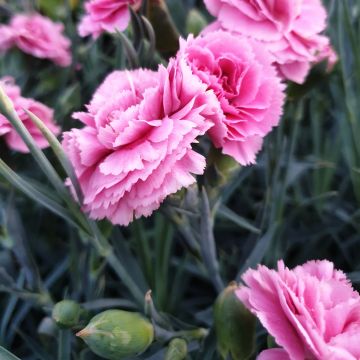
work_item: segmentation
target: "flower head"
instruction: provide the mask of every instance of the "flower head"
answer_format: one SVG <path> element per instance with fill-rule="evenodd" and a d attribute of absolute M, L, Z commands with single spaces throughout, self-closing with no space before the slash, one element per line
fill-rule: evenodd
<path fill-rule="evenodd" d="M 234 157 L 240 164 L 244 165 L 255 162 L 256 154 L 261 148 L 263 139 L 280 120 L 284 98 L 283 90 L 284 86 L 277 75 L 267 52 L 263 50 L 260 43 L 219 30 L 196 38 L 190 37 L 186 40 L 181 40 L 178 57 L 185 59 L 194 74 L 198 76 L 216 95 L 221 106 L 221 113 L 216 120 L 215 126 L 208 132 L 215 146 L 222 149 L 223 153 Z"/>
<path fill-rule="evenodd" d="M 70 44 L 70 40 L 63 35 L 64 25 L 59 23 L 55 23 L 48 18 L 36 13 L 30 14 L 18 14 L 13 17 L 8 25 L 3 25 L 0 29 L 0 34 L 6 33 L 6 41 L 0 40 L 0 48 L 7 49 L 12 46 L 16 46 L 22 51 L 35 57 L 52 61 L 58 65 L 65 67 L 70 65 L 71 61 Z"/>
<path fill-rule="evenodd" d="M 129 6 L 133 6 L 136 10 L 141 4 L 141 0 L 89 0 L 85 5 L 86 13 L 79 25 L 78 29 L 80 36 L 86 36 L 91 35 L 96 39 L 102 32 L 109 32 L 122 31 L 126 29 L 130 20 L 130 15 Z"/>
<path fill-rule="evenodd" d="M 259 266 L 257 270 L 249 270 L 244 274 L 243 279 L 246 285 L 237 290 L 237 295 L 244 305 L 256 315 L 264 326 L 283 349 L 267 350 L 261 355 L 260 359 L 282 359 L 301 360 L 305 359 L 336 360 L 354 360 L 360 357 L 360 346 L 357 340 L 360 330 L 360 301 L 359 294 L 354 290 L 343 272 L 334 269 L 334 265 L 330 261 L 311 261 L 292 270 L 285 267 L 283 262 L 279 261 L 277 271 L 271 270 L 264 266 Z"/>
<path fill-rule="evenodd" d="M 229 31 L 241 34 L 260 41 L 271 51 L 280 73 L 284 78 L 300 83 L 304 82 L 312 64 L 319 61 L 318 54 L 323 53 L 326 48 L 330 46 L 328 38 L 322 34 L 326 26 L 326 11 L 320 0 L 258 0 L 250 1 L 204 0 L 211 14 L 217 17 L 217 22 L 210 27 L 207 31 L 217 28 L 223 28 Z"/>
<path fill-rule="evenodd" d="M 60 128 L 54 123 L 54 113 L 52 109 L 41 103 L 35 100 L 21 96 L 21 90 L 14 82 L 12 78 L 8 77 L 0 78 L 0 85 L 13 103 L 18 116 L 40 148 L 45 148 L 49 146 L 48 142 L 44 137 L 41 132 L 29 117 L 25 110 L 32 112 L 35 115 L 56 135 L 60 133 Z M 17 151 L 25 153 L 29 152 L 28 148 L 11 124 L 1 113 L 0 116 L 0 136 L 4 136 L 5 141 L 10 148 Z"/>
<path fill-rule="evenodd" d="M 197 137 L 204 134 L 213 124 L 210 119 L 217 105 L 216 98 L 197 77 L 193 76 L 189 67 L 182 61 L 171 60 L 167 69 L 161 65 L 158 72 L 140 69 L 133 71 L 116 71 L 109 75 L 96 92 L 86 112 L 74 114 L 74 118 L 78 119 L 86 125 L 83 129 L 75 129 L 64 134 L 63 145 L 74 166 L 84 194 L 84 207 L 94 219 L 108 218 L 112 223 L 126 225 L 135 217 L 148 216 L 156 209 L 167 196 L 195 182 L 194 174 L 202 174 L 205 166 L 205 158 L 192 149 Z"/>

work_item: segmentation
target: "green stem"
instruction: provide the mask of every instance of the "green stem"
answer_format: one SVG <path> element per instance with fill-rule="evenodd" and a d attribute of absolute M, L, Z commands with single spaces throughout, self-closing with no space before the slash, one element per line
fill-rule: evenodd
<path fill-rule="evenodd" d="M 144 299 L 145 293 L 144 295 L 138 286 L 135 282 L 134 282 L 132 278 L 125 269 L 119 260 L 113 252 L 111 251 L 107 256 L 106 258 L 109 264 L 122 281 L 134 298 L 138 304 L 142 309 L 144 306 Z"/>
<path fill-rule="evenodd" d="M 60 360 L 70 360 L 71 348 L 71 334 L 70 330 L 61 330 L 59 331 L 58 344 L 58 355 L 57 359 Z"/>
<path fill-rule="evenodd" d="M 157 227 L 159 229 L 155 234 L 156 237 L 155 242 L 155 251 L 156 255 L 155 270 L 155 279 L 159 280 L 155 284 L 156 288 L 156 292 L 157 304 L 160 309 L 164 311 L 167 304 L 168 279 L 169 269 L 169 260 L 171 252 L 172 246 L 172 228 L 170 223 L 166 221 L 161 217 L 157 219 L 159 219 L 159 223 Z"/>
<path fill-rule="evenodd" d="M 155 336 L 156 340 L 163 342 L 167 342 L 172 339 L 175 338 L 181 338 L 186 340 L 190 342 L 195 340 L 199 341 L 201 340 L 208 335 L 209 332 L 210 331 L 204 328 L 197 328 L 189 330 L 172 331 L 168 330 L 165 329 L 155 324 L 154 326 L 155 330 Z"/>

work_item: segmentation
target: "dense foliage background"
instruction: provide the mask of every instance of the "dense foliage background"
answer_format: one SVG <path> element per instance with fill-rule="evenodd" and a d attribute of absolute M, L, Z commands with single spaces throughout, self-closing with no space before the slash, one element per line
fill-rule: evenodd
<path fill-rule="evenodd" d="M 268 138 L 256 165 L 242 168 L 222 189 L 222 197 L 213 223 L 221 276 L 224 283 L 239 279 L 244 270 L 261 262 L 273 267 L 281 257 L 290 268 L 309 259 L 329 259 L 349 274 L 355 286 L 360 282 L 360 119 L 360 2 L 356 0 L 330 1 L 325 2 L 329 13 L 329 33 L 340 60 L 331 74 L 327 74 L 322 63 L 315 68 L 304 85 L 289 85 L 285 112 L 281 124 Z M 65 298 L 74 299 L 93 312 L 112 307 L 142 311 L 118 276 L 78 231 L 70 224 L 43 207 L 30 200 L 0 177 L 0 335 L 0 343 L 22 359 L 96 359 L 81 340 L 76 339 L 72 331 L 56 329 L 49 319 L 52 304 Z M 165 208 L 150 218 L 136 221 L 127 228 L 112 229 L 105 221 L 99 226 L 110 240 L 122 265 L 143 294 L 150 288 L 158 311 L 167 313 L 179 327 L 187 327 L 182 322 L 199 327 L 212 328 L 212 307 L 217 295 L 213 282 L 197 254 L 191 253 L 180 231 L 167 220 Z M 81 1 L 37 0 L 0 1 L 0 18 L 5 22 L 10 12 L 29 10 L 36 7 L 49 16 L 65 23 L 67 34 L 73 41 L 74 66 L 62 70 L 47 62 L 31 58 L 16 50 L 0 58 L 0 76 L 12 75 L 25 93 L 56 109 L 56 119 L 65 131 L 75 125 L 70 113 L 80 110 L 109 71 L 129 67 L 120 39 L 104 35 L 97 42 L 81 40 L 76 33 L 76 23 L 81 12 Z M 47 178 L 38 168 L 31 156 L 10 152 L 0 140 L 0 156 L 9 166 L 35 186 L 50 188 Z M 196 8 L 210 21 L 201 1 L 169 0 L 167 4 L 179 30 L 186 37 L 190 10 Z M 204 344 L 191 343 L 189 359 L 216 359 L 215 340 L 211 332 Z M 161 345 L 155 345 L 142 358 L 162 359 Z M 264 346 L 266 338 L 260 329 L 257 343 L 259 348 Z M 46 154 L 54 161 L 53 153 L 47 149 Z"/>

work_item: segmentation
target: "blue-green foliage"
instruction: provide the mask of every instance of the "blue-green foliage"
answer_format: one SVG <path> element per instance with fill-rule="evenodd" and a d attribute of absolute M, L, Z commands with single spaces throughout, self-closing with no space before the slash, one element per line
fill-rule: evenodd
<path fill-rule="evenodd" d="M 322 63 L 315 67 L 304 86 L 289 85 L 287 103 L 281 124 L 268 138 L 256 165 L 242 169 L 222 190 L 219 204 L 210 203 L 206 193 L 192 195 L 198 198 L 197 206 L 187 209 L 177 227 L 166 218 L 169 204 L 149 219 L 140 219 L 127 228 L 113 228 L 105 221 L 96 225 L 83 216 L 70 200 L 55 192 L 51 177 L 31 155 L 22 155 L 10 152 L 0 140 L 0 158 L 13 172 L 0 162 L 0 344 L 22 359 L 36 360 L 98 359 L 72 331 L 56 329 L 50 318 L 54 303 L 66 298 L 79 302 L 92 314 L 108 308 L 116 308 L 143 311 L 143 295 L 151 288 L 154 303 L 168 331 L 175 331 L 198 327 L 212 328 L 212 308 L 218 289 L 233 279 L 239 280 L 244 270 L 261 262 L 273 267 L 281 257 L 291 267 L 307 260 L 327 258 L 346 271 L 356 286 L 360 281 L 360 90 L 360 6 L 357 0 L 329 1 L 325 3 L 329 10 L 329 33 L 340 60 L 331 74 L 326 73 Z M 75 32 L 82 6 L 72 9 L 66 0 L 19 1 L 0 1 L 0 19 L 5 22 L 10 12 L 24 10 L 24 6 L 36 7 L 65 24 L 67 34 L 73 42 L 74 66 L 64 69 L 55 67 L 48 62 L 34 59 L 14 50 L 0 58 L 0 76 L 11 74 L 22 88 L 25 95 L 36 98 L 55 109 L 57 122 L 66 130 L 79 124 L 71 119 L 71 113 L 82 109 L 98 85 L 109 71 L 130 66 L 120 37 L 103 36 L 96 42 L 80 39 Z M 196 6 L 209 19 L 200 0 L 169 0 L 168 5 L 180 33 L 186 37 L 186 21 L 189 10 Z M 189 359 L 217 359 L 214 335 L 212 331 L 203 344 L 196 341 L 189 344 Z M 139 358 L 156 360 L 164 357 L 164 345 L 158 343 Z M 49 148 L 45 152 L 62 181 L 67 174 Z M 148 41 L 137 48 L 141 65 L 155 67 L 142 50 L 150 45 Z M 265 346 L 266 338 L 260 329 L 257 344 L 259 348 Z M 0 358 L 16 359 L 0 348 Z M 136 34 L 129 29 L 128 37 L 133 38 Z"/>

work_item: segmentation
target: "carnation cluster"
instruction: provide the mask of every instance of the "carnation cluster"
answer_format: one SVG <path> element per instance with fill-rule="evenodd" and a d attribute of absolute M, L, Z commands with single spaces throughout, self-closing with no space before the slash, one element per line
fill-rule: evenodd
<path fill-rule="evenodd" d="M 222 31 L 218 31 L 196 39 L 181 40 L 180 50 L 175 58 L 171 59 L 167 68 L 160 66 L 157 72 L 142 70 L 115 72 L 111 73 L 95 93 L 91 102 L 87 107 L 87 112 L 77 113 L 73 116 L 84 123 L 86 127 L 65 133 L 63 145 L 74 166 L 84 193 L 84 207 L 94 219 L 108 218 L 112 223 L 126 225 L 135 218 L 150 215 L 168 195 L 172 194 L 196 181 L 194 176 L 203 174 L 206 164 L 205 157 L 193 149 L 201 136 L 207 134 L 215 146 L 222 149 L 224 153 L 232 156 L 242 165 L 253 163 L 262 143 L 263 137 L 279 122 L 284 100 L 284 87 L 265 53 L 258 44 Z"/>
<path fill-rule="evenodd" d="M 16 85 L 11 77 L 5 77 L 0 79 L 0 86 L 13 103 L 18 116 L 25 126 L 37 144 L 41 148 L 45 148 L 49 146 L 48 141 L 43 136 L 41 132 L 29 117 L 26 111 L 28 111 L 32 113 L 42 120 L 49 130 L 53 132 L 56 136 L 60 133 L 60 129 L 56 124 L 54 120 L 54 113 L 52 109 L 41 103 L 33 99 L 22 97 L 20 88 Z M 29 152 L 27 147 L 17 132 L 6 118 L 0 113 L 0 136 L 3 137 L 8 147 L 14 150 L 25 153 Z"/>
<path fill-rule="evenodd" d="M 64 134 L 64 148 L 73 163 L 84 194 L 84 208 L 94 220 L 106 218 L 115 224 L 126 225 L 135 218 L 150 215 L 168 195 L 172 194 L 196 181 L 194 176 L 203 174 L 206 164 L 204 154 L 197 152 L 194 145 L 205 136 L 212 145 L 233 158 L 241 165 L 253 164 L 267 134 L 279 123 L 285 98 L 285 78 L 302 83 L 312 64 L 325 58 L 335 58 L 327 38 L 320 33 L 325 29 L 326 12 L 318 0 L 274 2 L 270 1 L 234 1 L 206 0 L 207 9 L 219 19 L 196 38 L 180 39 L 179 50 L 167 67 L 162 66 L 155 72 L 146 70 L 124 71 L 111 73 L 95 93 L 85 112 L 75 113 L 74 117 L 86 125 L 81 129 L 74 129 Z M 80 36 L 92 35 L 95 39 L 104 31 L 111 32 L 125 30 L 129 22 L 131 6 L 135 10 L 139 8 L 141 2 L 120 0 L 90 0 L 85 5 L 86 12 L 79 26 Z M 316 20 L 310 24 L 307 20 L 310 11 L 317 13 Z"/>
<path fill-rule="evenodd" d="M 206 154 L 194 145 L 204 141 L 234 159 L 243 166 L 255 163 L 265 137 L 279 123 L 285 98 L 285 79 L 303 82 L 312 64 L 325 59 L 332 63 L 337 59 L 327 37 L 322 34 L 325 28 L 326 13 L 319 0 L 245 1 L 205 0 L 205 4 L 217 20 L 196 37 L 191 35 L 186 39 L 180 39 L 178 52 L 166 66 L 160 65 L 157 71 L 141 69 L 129 71 L 116 71 L 110 74 L 95 92 L 86 110 L 72 116 L 84 124 L 84 128 L 72 130 L 63 134 L 63 146 L 73 164 L 84 195 L 84 209 L 95 219 L 107 219 L 116 224 L 127 225 L 135 218 L 150 215 L 168 196 L 196 182 L 196 175 L 202 175 L 206 166 Z M 0 50 L 5 51 L 14 47 L 39 58 L 49 59 L 61 66 L 67 66 L 71 63 L 70 42 L 63 34 L 63 25 L 55 23 L 38 13 L 14 15 L 9 24 L 0 26 Z M 85 3 L 85 12 L 77 28 L 81 36 L 91 35 L 95 39 L 104 32 L 124 31 L 129 24 L 131 7 L 135 12 L 141 5 L 141 0 L 90 0 Z M 52 111 L 31 99 L 24 105 L 25 99 L 19 95 L 13 99 L 20 117 L 26 122 L 26 114 L 21 108 L 37 108 L 32 112 L 42 111 L 40 118 L 47 123 L 52 124 Z M 3 117 L 1 131 L 10 147 L 26 152 L 24 144 Z M 45 146 L 42 136 L 36 135 L 39 146 Z M 3 81 L 7 92 L 15 85 Z M 59 132 L 55 125 L 51 124 L 53 133 Z"/>

